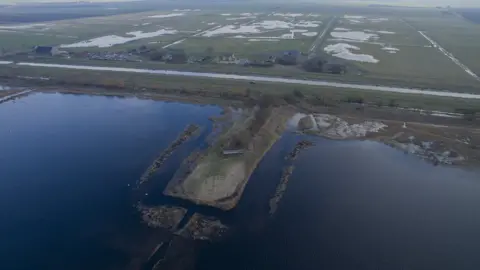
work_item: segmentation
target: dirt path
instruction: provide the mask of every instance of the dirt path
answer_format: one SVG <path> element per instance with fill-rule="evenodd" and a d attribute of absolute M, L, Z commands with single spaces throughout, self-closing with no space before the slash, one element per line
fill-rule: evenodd
<path fill-rule="evenodd" d="M 309 50 L 308 57 L 310 59 L 316 56 L 316 52 L 318 47 L 321 47 L 325 39 L 325 36 L 330 33 L 331 30 L 335 25 L 337 21 L 337 17 L 335 15 L 328 23 L 323 32 L 319 35 L 318 36 L 312 44 Z"/>

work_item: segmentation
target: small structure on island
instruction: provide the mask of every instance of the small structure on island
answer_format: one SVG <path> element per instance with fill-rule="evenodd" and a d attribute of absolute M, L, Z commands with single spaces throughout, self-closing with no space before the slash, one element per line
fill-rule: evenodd
<path fill-rule="evenodd" d="M 222 154 L 225 156 L 229 156 L 242 155 L 246 152 L 245 151 L 244 149 L 226 149 L 222 151 Z"/>

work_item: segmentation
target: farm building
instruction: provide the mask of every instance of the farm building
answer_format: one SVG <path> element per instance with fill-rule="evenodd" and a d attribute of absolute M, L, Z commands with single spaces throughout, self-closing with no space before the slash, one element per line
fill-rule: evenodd
<path fill-rule="evenodd" d="M 42 55 L 51 55 L 52 53 L 53 47 L 51 46 L 35 46 L 34 49 L 34 53 Z"/>
<path fill-rule="evenodd" d="M 286 50 L 288 51 L 284 51 L 279 54 L 279 57 L 277 57 L 277 63 L 283 65 L 296 65 L 301 54 L 300 51 L 296 50 Z"/>
<path fill-rule="evenodd" d="M 224 156 L 228 156 L 241 155 L 245 153 L 245 150 L 243 149 L 234 149 L 230 150 L 223 150 L 223 152 L 222 152 Z"/>
<path fill-rule="evenodd" d="M 218 56 L 217 58 L 217 62 L 220 63 L 235 63 L 237 59 L 235 55 L 236 54 L 230 53 L 225 53 L 223 54 Z"/>

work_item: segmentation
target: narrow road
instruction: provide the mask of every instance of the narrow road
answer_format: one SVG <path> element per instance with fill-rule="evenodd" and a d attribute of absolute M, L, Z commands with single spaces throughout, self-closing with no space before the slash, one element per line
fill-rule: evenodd
<path fill-rule="evenodd" d="M 451 53 L 446 50 L 442 47 L 435 41 L 433 39 L 426 35 L 424 31 L 419 30 L 411 24 L 404 19 L 401 19 L 404 23 L 415 31 L 416 31 L 426 39 L 433 47 L 437 49 L 443 54 L 449 58 L 457 65 L 461 68 L 468 74 L 478 81 L 480 81 L 480 77 L 471 70 L 458 59 Z"/>
<path fill-rule="evenodd" d="M 411 88 L 391 87 L 385 86 L 367 85 L 348 83 L 341 83 L 324 81 L 293 79 L 281 78 L 277 77 L 259 76 L 240 75 L 216 73 L 210 73 L 167 70 L 138 69 L 136 68 L 121 68 L 96 66 L 74 65 L 53 64 L 25 62 L 21 62 L 14 65 L 23 66 L 50 68 L 81 70 L 106 71 L 133 73 L 137 73 L 186 77 L 240 80 L 240 81 L 277 83 L 316 86 L 324 86 L 342 89 L 354 89 L 408 94 L 417 94 L 429 96 L 448 97 L 471 99 L 480 99 L 480 94 L 460 93 L 446 90 L 444 91 L 426 90 Z"/>
<path fill-rule="evenodd" d="M 316 56 L 316 52 L 318 47 L 322 45 L 325 37 L 331 30 L 331 29 L 335 24 L 337 20 L 337 18 L 335 15 L 328 23 L 323 32 L 319 35 L 318 36 L 312 44 L 309 50 L 308 54 L 308 58 L 310 59 Z"/>
<path fill-rule="evenodd" d="M 475 79 L 479 81 L 480 81 L 480 78 L 471 70 L 465 65 L 458 60 L 458 59 L 454 57 L 454 55 L 446 50 L 442 47 L 436 42 L 428 36 L 422 31 L 418 31 L 421 35 L 431 43 L 433 47 L 439 49 L 443 54 L 449 58 L 457 65 L 464 70 L 464 71 Z"/>

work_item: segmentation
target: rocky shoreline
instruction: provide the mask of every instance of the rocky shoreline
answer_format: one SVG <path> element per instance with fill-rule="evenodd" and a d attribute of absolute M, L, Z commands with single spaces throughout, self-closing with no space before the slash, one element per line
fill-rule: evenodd
<path fill-rule="evenodd" d="M 297 143 L 294 148 L 290 153 L 285 156 L 285 160 L 287 160 L 287 165 L 283 168 L 283 172 L 281 177 L 280 182 L 277 186 L 275 193 L 269 201 L 269 213 L 271 217 L 277 211 L 279 203 L 283 197 L 286 191 L 287 187 L 290 177 L 293 173 L 295 167 L 292 163 L 297 159 L 301 151 L 309 148 L 315 145 L 313 142 L 306 140 L 302 140 Z"/>
<path fill-rule="evenodd" d="M 177 148 L 185 142 L 197 132 L 200 127 L 196 125 L 190 124 L 184 130 L 170 145 L 167 149 L 166 149 L 157 157 L 153 163 L 143 174 L 137 183 L 137 189 L 143 184 L 149 180 L 152 175 L 156 172 L 171 155 Z"/>

